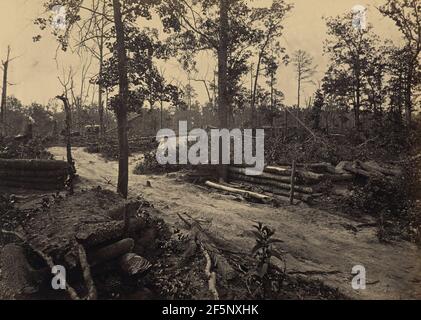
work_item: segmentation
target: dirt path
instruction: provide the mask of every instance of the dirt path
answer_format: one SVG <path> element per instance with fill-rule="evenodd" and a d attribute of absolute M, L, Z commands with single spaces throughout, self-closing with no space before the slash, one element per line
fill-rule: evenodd
<path fill-rule="evenodd" d="M 198 186 L 181 182 L 172 176 L 137 176 L 131 174 L 129 188 L 132 195 L 141 194 L 162 211 L 163 218 L 171 225 L 182 226 L 176 214 L 185 212 L 195 217 L 209 222 L 209 232 L 224 239 L 240 250 L 248 252 L 255 242 L 250 232 L 252 225 L 259 221 L 276 230 L 276 237 L 284 241 L 279 247 L 285 252 L 288 272 L 322 280 L 327 284 L 338 288 L 343 293 L 355 298 L 366 299 L 421 299 L 421 250 L 414 245 L 406 242 L 390 244 L 382 244 L 378 242 L 374 228 L 360 228 L 358 232 L 352 231 L 359 223 L 342 216 L 335 215 L 305 206 L 274 208 L 268 206 L 236 201 L 233 197 L 209 191 Z M 79 187 L 98 186 L 115 189 L 108 181 L 115 183 L 117 177 L 117 163 L 106 161 L 97 154 L 88 154 L 81 148 L 75 148 L 73 152 L 81 182 Z M 351 286 L 352 275 L 351 270 L 354 265 L 362 265 L 366 268 L 367 278 L 367 286 L 365 290 L 353 290 Z M 59 147 L 50 149 L 58 160 L 65 158 L 65 149 Z M 136 162 L 136 156 L 130 159 L 131 168 Z M 151 181 L 152 187 L 146 187 L 146 180 Z"/>

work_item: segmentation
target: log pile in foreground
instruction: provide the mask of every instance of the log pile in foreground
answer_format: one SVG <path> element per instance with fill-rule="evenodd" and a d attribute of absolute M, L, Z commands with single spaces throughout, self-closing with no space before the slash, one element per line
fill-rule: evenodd
<path fill-rule="evenodd" d="M 0 159 L 0 186 L 5 187 L 20 188 L 34 190 L 59 190 L 63 189 L 68 176 L 68 165 L 66 161 L 43 160 L 20 160 Z"/>
<path fill-rule="evenodd" d="M 208 181 L 204 185 L 218 190 L 240 195 L 259 202 L 266 202 L 274 199 L 283 202 L 287 202 L 288 198 L 291 203 L 297 200 L 309 203 L 314 199 L 320 197 L 322 192 L 331 193 L 338 195 L 337 190 L 343 190 L 352 183 L 357 178 L 362 178 L 366 179 L 375 178 L 388 178 L 398 177 L 403 174 L 400 169 L 391 165 L 381 165 L 373 161 L 362 162 L 357 160 L 353 162 L 347 161 L 343 161 L 335 166 L 329 163 L 319 163 L 301 164 L 297 163 L 294 171 L 290 165 L 274 166 L 266 166 L 263 173 L 259 175 L 247 175 L 245 168 L 241 167 L 233 166 L 228 167 L 229 184 L 220 184 Z M 326 186 L 325 182 L 329 182 L 332 188 L 326 190 Z"/>
<path fill-rule="evenodd" d="M 87 293 L 84 297 L 69 284 L 66 289 L 68 296 L 72 299 L 95 299 L 97 295 L 94 281 L 91 274 L 91 269 L 109 262 L 118 267 L 120 273 L 129 276 L 144 274 L 152 265 L 145 259 L 134 253 L 135 239 L 148 225 L 146 220 L 135 216 L 140 207 L 144 210 L 154 210 L 151 206 L 145 206 L 142 201 L 125 201 L 113 192 L 97 189 L 92 189 L 53 202 L 46 211 L 36 215 L 29 221 L 16 230 L 1 230 L 3 234 L 26 246 L 28 251 L 44 260 L 45 269 L 34 271 L 29 265 L 27 256 L 21 246 L 13 243 L 6 246 L 0 253 L 0 267 L 3 273 L 0 279 L 0 295 L 7 299 L 30 298 L 43 276 L 50 276 L 51 282 L 51 268 L 56 265 L 61 265 L 65 267 L 68 274 L 80 274 L 79 278 L 83 279 Z"/>

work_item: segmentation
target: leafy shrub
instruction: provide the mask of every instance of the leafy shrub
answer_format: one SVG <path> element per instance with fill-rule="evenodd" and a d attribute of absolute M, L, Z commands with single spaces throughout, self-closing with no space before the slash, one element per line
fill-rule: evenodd
<path fill-rule="evenodd" d="M 45 146 L 45 142 L 43 139 L 37 138 L 32 139 L 27 142 L 18 142 L 11 138 L 0 138 L 0 158 L 5 159 L 45 159 L 49 160 L 53 159 L 53 155 L 46 150 Z"/>

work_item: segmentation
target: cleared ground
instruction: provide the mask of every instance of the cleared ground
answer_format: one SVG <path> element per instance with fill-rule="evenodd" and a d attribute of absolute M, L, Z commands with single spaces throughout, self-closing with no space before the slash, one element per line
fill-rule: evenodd
<path fill-rule="evenodd" d="M 411 243 L 401 242 L 390 244 L 382 244 L 377 240 L 375 228 L 359 227 L 361 223 L 338 214 L 333 214 L 305 206 L 287 206 L 276 208 L 236 200 L 235 197 L 210 191 L 202 187 L 181 181 L 176 174 L 162 175 L 130 175 L 129 187 L 131 196 L 141 194 L 162 212 L 162 217 L 168 224 L 181 228 L 182 224 L 175 213 L 187 213 L 196 218 L 204 221 L 210 233 L 232 244 L 231 250 L 249 252 L 254 244 L 254 239 L 250 231 L 256 222 L 260 222 L 276 230 L 276 238 L 283 240 L 279 247 L 285 254 L 288 273 L 320 279 L 327 284 L 338 288 L 343 293 L 354 298 L 365 299 L 421 299 L 421 250 Z M 114 190 L 117 179 L 118 166 L 117 162 L 108 162 L 97 154 L 89 154 L 81 148 L 74 148 L 73 152 L 80 181 L 77 189 L 98 186 Z M 351 270 L 354 265 L 364 265 L 367 273 L 367 289 L 358 291 L 351 288 L 352 275 Z M 49 150 L 57 160 L 65 159 L 65 148 L 56 147 Z M 135 156 L 130 159 L 131 171 L 140 156 Z M 153 187 L 145 186 L 148 179 Z M 372 221 L 367 217 L 367 223 Z"/>

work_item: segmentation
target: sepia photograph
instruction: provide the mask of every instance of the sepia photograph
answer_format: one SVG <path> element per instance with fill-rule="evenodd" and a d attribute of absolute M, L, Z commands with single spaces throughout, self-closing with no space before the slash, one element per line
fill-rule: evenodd
<path fill-rule="evenodd" d="M 421 300 L 421 0 L 0 0 L 0 300 L 124 300 L 151 301 L 156 316 L 194 318 L 233 315 L 266 318 L 271 302 L 283 300 Z"/>

